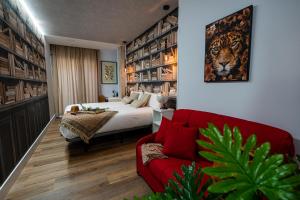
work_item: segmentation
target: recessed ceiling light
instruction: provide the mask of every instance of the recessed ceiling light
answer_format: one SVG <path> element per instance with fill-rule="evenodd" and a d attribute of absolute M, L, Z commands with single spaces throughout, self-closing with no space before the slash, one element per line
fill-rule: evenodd
<path fill-rule="evenodd" d="M 167 5 L 163 5 L 163 7 L 162 7 L 164 11 L 168 11 L 170 8 L 170 6 L 166 4 Z"/>

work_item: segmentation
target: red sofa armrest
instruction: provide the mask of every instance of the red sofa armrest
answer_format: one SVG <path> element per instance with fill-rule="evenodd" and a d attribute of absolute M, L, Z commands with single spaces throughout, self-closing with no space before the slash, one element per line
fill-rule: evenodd
<path fill-rule="evenodd" d="M 139 140 L 138 141 L 136 146 L 139 146 L 145 143 L 149 143 L 154 142 L 155 134 L 157 133 L 152 133 L 148 135 L 143 137 Z"/>
<path fill-rule="evenodd" d="M 156 133 L 152 133 L 148 135 L 143 137 L 139 140 L 138 141 L 136 145 L 136 162 L 137 172 L 139 175 L 142 174 L 145 169 L 143 168 L 145 168 L 142 162 L 141 146 L 142 144 L 154 142 L 155 134 Z"/>

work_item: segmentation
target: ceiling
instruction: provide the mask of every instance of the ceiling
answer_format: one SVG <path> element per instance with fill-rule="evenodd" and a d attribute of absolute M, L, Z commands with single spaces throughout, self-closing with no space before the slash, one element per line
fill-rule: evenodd
<path fill-rule="evenodd" d="M 178 0 L 24 0 L 42 28 L 45 35 L 48 36 L 57 36 L 87 40 L 97 41 L 107 43 L 120 44 L 124 41 L 131 41 L 161 18 L 178 6 Z M 169 11 L 163 11 L 162 6 L 166 4 L 170 5 Z"/>

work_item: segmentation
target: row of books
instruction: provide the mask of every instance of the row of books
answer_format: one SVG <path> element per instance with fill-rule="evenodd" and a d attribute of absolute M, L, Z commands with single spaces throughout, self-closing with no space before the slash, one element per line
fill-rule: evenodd
<path fill-rule="evenodd" d="M 11 54 L 8 54 L 8 57 L 4 57 L 5 55 L 0 54 L 0 75 L 6 75 L 15 77 L 20 78 L 26 78 L 35 80 L 46 81 L 46 72 L 40 69 L 28 64 L 27 63 Z"/>
<path fill-rule="evenodd" d="M 25 43 L 15 38 L 13 40 L 13 50 L 18 54 L 23 57 L 24 57 L 31 62 L 39 66 L 44 69 L 45 69 L 45 61 L 39 54 L 34 51 Z"/>
<path fill-rule="evenodd" d="M 137 61 L 137 60 L 149 55 L 150 54 L 154 54 L 157 52 L 165 49 L 175 45 L 177 44 L 177 32 L 171 32 L 171 33 L 164 37 L 158 42 L 160 43 L 154 42 L 152 43 L 148 46 L 136 51 L 132 54 L 127 57 L 127 61 L 128 63 L 130 62 Z"/>
<path fill-rule="evenodd" d="M 178 22 L 178 20 L 176 16 L 171 15 L 158 22 L 156 26 L 155 26 L 150 30 L 138 38 L 134 40 L 131 44 L 127 46 L 127 50 L 128 52 L 132 51 L 136 49 L 153 39 L 157 37 L 171 29 L 172 27 L 177 26 Z"/>
<path fill-rule="evenodd" d="M 0 104 L 10 104 L 37 96 L 46 95 L 47 93 L 47 85 L 45 84 L 38 84 L 24 83 L 23 81 L 19 81 L 17 84 L 7 83 L 0 81 Z"/>
<path fill-rule="evenodd" d="M 149 59 L 142 60 L 138 62 L 133 63 L 127 66 L 131 71 L 128 71 L 128 74 L 129 73 L 145 69 L 153 67 L 160 66 L 158 65 L 172 64 L 177 62 L 177 49 L 173 50 L 172 48 L 170 51 L 166 52 L 161 52 L 151 57 L 151 60 Z"/>
<path fill-rule="evenodd" d="M 31 31 L 23 22 L 17 15 L 13 9 L 6 3 L 3 3 L 3 1 L 0 1 L 0 17 L 5 19 L 13 28 L 15 30 L 20 34 L 20 36 L 34 47 L 36 51 L 37 51 L 41 54 L 44 55 L 44 46 L 39 42 L 37 38 Z"/>
<path fill-rule="evenodd" d="M 177 78 L 177 66 L 176 64 L 165 67 L 159 67 L 155 70 L 151 70 L 138 73 L 133 73 L 127 74 L 127 81 L 130 82 L 149 81 L 155 81 L 159 80 L 168 81 L 176 80 Z"/>
<path fill-rule="evenodd" d="M 132 91 L 137 91 L 144 92 L 144 91 L 152 93 L 160 93 L 167 96 L 170 95 L 174 96 L 175 95 L 176 95 L 177 88 L 176 83 L 175 83 L 166 82 L 161 85 L 149 84 L 137 83 L 133 85 L 128 86 L 127 88 L 127 92 L 129 93 Z"/>

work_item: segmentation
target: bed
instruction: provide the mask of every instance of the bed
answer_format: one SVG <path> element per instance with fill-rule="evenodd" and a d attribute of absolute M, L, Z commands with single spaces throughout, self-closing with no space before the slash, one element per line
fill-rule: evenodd
<path fill-rule="evenodd" d="M 118 111 L 118 113 L 112 117 L 109 121 L 98 130 L 94 137 L 96 137 L 114 133 L 125 132 L 131 130 L 143 128 L 151 127 L 152 123 L 153 113 L 153 109 L 156 109 L 160 106 L 156 99 L 157 95 L 152 93 L 149 101 L 148 106 L 140 108 L 134 108 L 129 104 L 125 104 L 121 102 L 115 102 L 93 103 L 86 103 L 82 105 L 84 106 L 94 108 L 98 107 L 103 108 L 107 108 L 112 111 Z M 78 136 L 70 130 L 66 128 L 61 126 L 60 129 L 61 134 L 65 137 L 66 140 L 70 142 L 76 140 L 81 140 Z M 66 107 L 65 109 L 65 113 L 70 111 L 72 105 L 78 105 L 81 109 L 81 105 L 77 104 L 73 104 Z"/>

